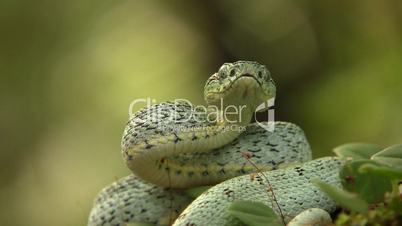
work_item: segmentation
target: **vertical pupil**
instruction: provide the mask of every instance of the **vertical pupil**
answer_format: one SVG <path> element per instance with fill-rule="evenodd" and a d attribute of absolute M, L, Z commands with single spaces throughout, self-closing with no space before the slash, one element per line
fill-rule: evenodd
<path fill-rule="evenodd" d="M 261 78 L 262 78 L 262 72 L 260 70 L 258 73 L 258 77 Z"/>

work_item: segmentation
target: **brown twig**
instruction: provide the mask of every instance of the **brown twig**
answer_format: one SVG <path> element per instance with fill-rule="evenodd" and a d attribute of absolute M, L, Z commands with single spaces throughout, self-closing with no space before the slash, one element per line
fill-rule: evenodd
<path fill-rule="evenodd" d="M 255 163 L 251 161 L 252 153 L 248 152 L 242 152 L 243 157 L 257 170 L 257 175 L 261 174 L 263 178 L 264 177 L 268 184 L 268 187 L 267 192 L 270 192 L 272 196 L 273 200 L 273 202 L 277 205 L 283 224 L 286 225 L 286 224 L 282 210 L 277 200 L 272 186 L 268 178 L 262 171 Z"/>

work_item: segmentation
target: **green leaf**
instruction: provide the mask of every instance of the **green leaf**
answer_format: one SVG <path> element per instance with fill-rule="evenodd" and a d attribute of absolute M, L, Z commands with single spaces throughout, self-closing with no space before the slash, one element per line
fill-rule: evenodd
<path fill-rule="evenodd" d="M 381 151 L 381 149 L 378 145 L 374 144 L 364 143 L 348 143 L 339 146 L 335 148 L 334 149 L 335 154 L 340 157 L 345 159 L 350 158 L 354 160 L 361 159 L 370 159 L 371 156 L 376 153 L 380 151 Z"/>
<path fill-rule="evenodd" d="M 268 226 L 266 225 L 275 226 L 281 226 L 279 219 L 275 212 L 269 207 L 260 202 L 242 201 L 235 201 L 229 206 L 228 211 L 232 216 L 237 218 L 245 224 L 249 226 Z"/>
<path fill-rule="evenodd" d="M 387 148 L 377 153 L 370 158 L 374 160 L 376 161 L 387 165 L 398 169 L 402 169 L 402 146 L 400 143 L 399 145 L 395 145 Z"/>
<path fill-rule="evenodd" d="M 381 167 L 382 165 L 374 161 L 370 160 L 357 160 L 355 161 L 347 162 L 342 169 L 340 173 L 340 176 L 343 187 L 348 191 L 356 193 L 363 199 L 370 203 L 377 203 L 382 201 L 384 197 L 384 193 L 388 191 L 392 191 L 392 185 L 390 179 L 377 174 L 374 174 L 367 171 L 361 170 L 360 171 L 360 167 L 366 164 L 369 164 L 373 166 L 377 166 Z"/>
<path fill-rule="evenodd" d="M 184 193 L 188 196 L 195 199 L 196 198 L 200 195 L 205 191 L 212 187 L 213 186 L 200 186 L 198 187 L 197 187 L 186 189 Z"/>
<path fill-rule="evenodd" d="M 402 170 L 390 167 L 385 165 L 381 166 L 379 166 L 371 164 L 364 164 L 360 166 L 359 171 L 359 172 L 366 173 L 380 177 L 388 178 L 391 182 L 392 192 L 391 194 L 399 198 L 400 196 L 399 186 L 398 184 L 402 179 Z"/>
<path fill-rule="evenodd" d="M 353 211 L 360 213 L 365 213 L 368 211 L 368 207 L 369 207 L 367 202 L 357 196 L 357 194 L 346 191 L 332 185 L 323 182 L 319 180 L 314 179 L 313 178 L 312 183 L 316 185 L 330 197 L 336 202 L 343 207 L 347 208 Z"/>
<path fill-rule="evenodd" d="M 368 173 L 375 174 L 381 176 L 383 176 L 391 180 L 402 180 L 402 170 L 400 169 L 393 168 L 386 166 L 380 166 L 372 164 L 367 163 L 360 166 L 361 167 L 357 170 L 361 173 Z"/>

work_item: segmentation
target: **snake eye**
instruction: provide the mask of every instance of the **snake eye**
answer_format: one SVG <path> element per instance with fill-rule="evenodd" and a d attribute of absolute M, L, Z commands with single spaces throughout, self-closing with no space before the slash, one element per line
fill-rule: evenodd
<path fill-rule="evenodd" d="M 235 69 L 233 69 L 230 71 L 230 75 L 231 77 L 235 76 L 236 72 Z"/>

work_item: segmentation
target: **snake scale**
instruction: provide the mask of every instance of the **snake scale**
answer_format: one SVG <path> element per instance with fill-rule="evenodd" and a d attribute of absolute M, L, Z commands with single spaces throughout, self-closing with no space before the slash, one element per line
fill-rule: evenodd
<path fill-rule="evenodd" d="M 311 149 L 302 129 L 296 125 L 288 122 L 274 122 L 274 131 L 268 130 L 259 123 L 250 123 L 261 103 L 276 96 L 276 87 L 267 68 L 257 62 L 239 61 L 232 63 L 226 63 L 207 80 L 204 90 L 207 111 L 194 107 L 185 101 L 165 102 L 142 109 L 131 116 L 125 128 L 122 140 L 122 155 L 128 167 L 132 170 L 133 174 L 120 179 L 102 190 L 98 195 L 90 213 L 88 225 L 92 226 L 105 225 L 126 225 L 132 222 L 148 223 L 152 225 L 198 226 L 243 225 L 240 221 L 229 214 L 227 208 L 233 201 L 240 200 L 258 201 L 270 206 L 287 223 L 300 218 L 305 222 L 304 215 L 311 218 L 309 225 L 319 220 L 322 214 L 314 215 L 316 208 L 330 212 L 335 211 L 335 203 L 314 185 L 310 183 L 312 179 L 316 178 L 336 186 L 341 186 L 338 174 L 343 162 L 335 157 L 325 157 L 311 161 Z M 199 186 L 217 184 L 194 200 L 183 193 L 183 189 Z M 274 205 L 271 193 L 267 192 L 268 184 L 268 177 L 278 205 Z M 242 109 L 236 114 L 224 112 L 232 106 Z M 264 172 L 264 176 L 255 175 L 256 169 Z"/>

